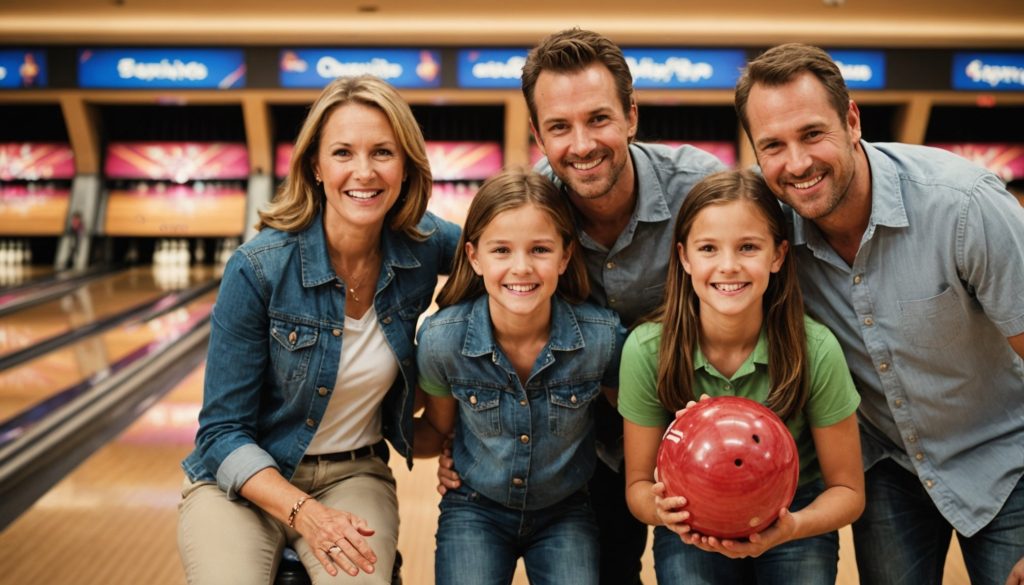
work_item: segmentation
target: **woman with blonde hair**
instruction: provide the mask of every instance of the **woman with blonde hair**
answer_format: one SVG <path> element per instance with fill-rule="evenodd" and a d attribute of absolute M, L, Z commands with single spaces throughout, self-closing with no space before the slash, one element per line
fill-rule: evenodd
<path fill-rule="evenodd" d="M 179 516 L 178 544 L 189 583 L 271 583 L 284 545 L 295 548 L 314 583 L 390 583 L 399 523 L 394 479 L 387 464 L 387 441 L 409 461 L 416 374 L 413 341 L 418 316 L 429 306 L 438 275 L 449 271 L 459 235 L 458 227 L 425 212 L 432 183 L 423 138 L 412 112 L 392 86 L 372 76 L 338 79 L 328 85 L 312 106 L 297 139 L 286 181 L 269 209 L 260 214 L 259 234 L 235 252 L 227 264 L 214 312 L 196 449 L 182 462 L 186 476 Z"/>

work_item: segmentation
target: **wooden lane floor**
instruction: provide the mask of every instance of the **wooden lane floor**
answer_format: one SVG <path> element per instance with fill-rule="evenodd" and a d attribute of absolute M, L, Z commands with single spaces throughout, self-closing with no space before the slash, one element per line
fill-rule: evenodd
<path fill-rule="evenodd" d="M 14 367 L 0 371 L 0 423 L 76 384 L 108 374 L 111 366 L 138 349 L 154 343 L 166 342 L 179 334 L 184 326 L 208 313 L 216 297 L 216 291 L 210 291 L 182 307 L 145 322 L 129 321 L 107 331 L 85 338 Z"/>
<path fill-rule="evenodd" d="M 136 267 L 94 280 L 57 299 L 31 306 L 7 315 L 0 317 L 0 357 L 31 346 L 49 338 L 67 333 L 74 329 L 115 315 L 127 309 L 156 299 L 170 290 L 175 290 L 215 278 L 214 267 L 200 266 L 185 269 L 183 273 L 175 274 L 175 280 L 168 279 L 166 271 L 145 266 Z"/>
<path fill-rule="evenodd" d="M 179 499 L 182 476 L 178 463 L 191 450 L 201 401 L 203 368 L 199 367 L 113 441 L 99 450 L 67 476 L 0 534 L 0 585 L 36 583 L 78 585 L 107 584 L 184 584 L 184 578 L 176 552 L 176 507 Z"/>

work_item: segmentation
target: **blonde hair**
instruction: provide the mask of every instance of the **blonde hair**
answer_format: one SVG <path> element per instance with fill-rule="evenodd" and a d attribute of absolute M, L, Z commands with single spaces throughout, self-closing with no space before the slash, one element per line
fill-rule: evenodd
<path fill-rule="evenodd" d="M 517 168 L 504 170 L 486 181 L 472 200 L 461 236 L 451 275 L 438 295 L 437 302 L 441 308 L 469 299 L 478 297 L 486 292 L 483 280 L 472 268 L 466 252 L 466 243 L 478 245 L 479 239 L 491 221 L 501 213 L 528 205 L 534 205 L 549 216 L 567 251 L 571 253 L 566 270 L 559 278 L 556 292 L 571 303 L 579 303 L 585 300 L 589 294 L 589 283 L 584 262 L 580 254 L 572 253 L 576 240 L 576 232 L 571 210 L 566 199 L 549 179 L 533 171 Z"/>
<path fill-rule="evenodd" d="M 330 115 L 337 108 L 351 102 L 379 109 L 387 118 L 406 159 L 405 170 L 407 178 L 398 199 L 388 214 L 388 228 L 418 240 L 425 236 L 416 228 L 425 213 L 432 186 L 432 178 L 422 133 L 408 105 L 393 86 L 375 76 L 363 75 L 336 79 L 325 87 L 310 109 L 297 138 L 290 162 L 288 176 L 268 209 L 259 213 L 260 220 L 256 229 L 269 227 L 288 232 L 302 231 L 307 228 L 322 208 L 324 195 L 322 189 L 315 181 L 314 164 L 319 148 L 323 128 Z"/>
<path fill-rule="evenodd" d="M 659 400 L 666 409 L 673 411 L 683 408 L 688 401 L 695 400 L 693 360 L 699 338 L 700 324 L 699 320 L 700 302 L 693 288 L 691 278 L 681 266 L 675 243 L 685 244 L 697 216 L 706 207 L 738 201 L 748 202 L 760 211 L 777 247 L 786 240 L 787 228 L 782 209 L 761 176 L 749 170 L 731 170 L 710 175 L 693 187 L 680 209 L 675 226 L 663 305 L 647 319 L 663 324 L 659 350 L 657 379 Z M 764 403 L 784 420 L 802 409 L 807 399 L 807 357 L 803 301 L 796 274 L 794 254 L 787 253 L 778 272 L 771 275 L 762 302 L 769 354 L 769 376 L 772 386 Z"/>

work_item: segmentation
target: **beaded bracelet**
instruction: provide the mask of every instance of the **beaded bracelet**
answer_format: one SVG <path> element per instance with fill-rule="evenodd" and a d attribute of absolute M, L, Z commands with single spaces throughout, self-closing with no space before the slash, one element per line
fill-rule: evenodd
<path fill-rule="evenodd" d="M 289 527 L 294 528 L 294 524 L 297 514 L 302 505 L 311 497 L 307 496 L 301 496 L 295 503 L 292 508 L 288 517 L 287 522 Z"/>

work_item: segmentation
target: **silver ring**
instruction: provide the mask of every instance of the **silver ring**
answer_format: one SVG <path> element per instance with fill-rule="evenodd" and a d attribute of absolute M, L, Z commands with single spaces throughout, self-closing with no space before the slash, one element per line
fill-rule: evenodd
<path fill-rule="evenodd" d="M 328 555 L 329 554 L 335 554 L 340 553 L 342 549 L 339 546 L 335 545 L 331 547 L 327 550 Z"/>

